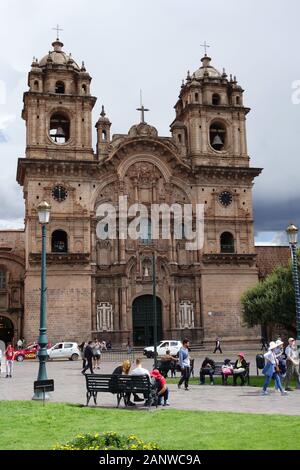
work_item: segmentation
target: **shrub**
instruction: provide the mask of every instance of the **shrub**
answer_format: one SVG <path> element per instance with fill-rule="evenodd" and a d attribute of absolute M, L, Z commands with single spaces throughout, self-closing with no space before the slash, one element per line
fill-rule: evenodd
<path fill-rule="evenodd" d="M 68 442 L 65 444 L 58 444 L 54 446 L 53 450 L 159 450 L 157 444 L 152 442 L 147 443 L 134 435 L 125 436 L 114 432 L 108 432 L 104 433 L 89 434 L 91 433 L 77 435 L 73 440 Z"/>

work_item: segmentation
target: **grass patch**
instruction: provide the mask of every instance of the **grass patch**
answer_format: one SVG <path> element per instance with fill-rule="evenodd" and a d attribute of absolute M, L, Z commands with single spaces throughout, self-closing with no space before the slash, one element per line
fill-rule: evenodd
<path fill-rule="evenodd" d="M 58 442 L 63 443 L 72 439 L 77 433 L 114 431 L 123 434 L 134 434 L 146 441 L 155 441 L 161 449 L 191 450 L 228 449 L 300 449 L 300 417 L 236 413 L 188 411 L 165 409 L 152 412 L 116 409 L 88 408 L 69 404 L 55 403 L 47 403 L 45 407 L 40 403 L 28 401 L 1 401 L 0 406 L 0 449 L 50 449 Z"/>

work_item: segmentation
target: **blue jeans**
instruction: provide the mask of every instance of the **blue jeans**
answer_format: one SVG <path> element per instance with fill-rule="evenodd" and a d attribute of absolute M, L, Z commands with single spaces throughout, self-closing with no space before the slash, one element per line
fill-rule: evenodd
<path fill-rule="evenodd" d="M 169 390 L 167 386 L 165 393 L 164 391 L 164 394 L 158 396 L 158 405 L 161 405 L 162 399 L 162 398 L 164 399 L 164 403 L 166 403 L 168 401 L 169 395 Z"/>
<path fill-rule="evenodd" d="M 269 385 L 272 378 L 274 378 L 275 382 L 275 388 L 280 390 L 282 392 L 283 390 L 281 382 L 280 377 L 277 373 L 274 373 L 273 376 L 266 376 L 265 382 L 263 387 L 263 391 L 266 391 Z"/>

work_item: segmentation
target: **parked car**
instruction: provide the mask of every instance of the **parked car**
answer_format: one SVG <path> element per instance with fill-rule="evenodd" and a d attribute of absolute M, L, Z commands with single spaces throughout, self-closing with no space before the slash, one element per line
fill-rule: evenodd
<path fill-rule="evenodd" d="M 56 344 L 52 347 L 48 349 L 47 350 L 48 359 L 61 359 L 59 358 L 68 359 L 74 361 L 78 360 L 80 356 L 80 351 L 76 342 L 61 342 Z"/>
<path fill-rule="evenodd" d="M 171 355 L 173 356 L 177 356 L 182 345 L 181 341 L 175 340 L 164 340 L 157 344 L 157 355 L 160 356 L 166 354 L 166 351 L 169 350 Z M 148 358 L 153 358 L 154 356 L 154 346 L 148 346 L 150 347 L 145 347 L 144 350 L 143 354 Z"/>
<path fill-rule="evenodd" d="M 30 345 L 23 349 L 15 351 L 14 358 L 16 361 L 21 362 L 25 360 L 23 359 L 34 359 L 37 357 L 37 353 L 39 348 L 39 345 L 35 343 L 35 344 Z"/>

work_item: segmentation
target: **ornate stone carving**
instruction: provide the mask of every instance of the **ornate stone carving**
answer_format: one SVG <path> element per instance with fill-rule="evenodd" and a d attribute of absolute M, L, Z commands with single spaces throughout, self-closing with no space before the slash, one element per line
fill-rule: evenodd
<path fill-rule="evenodd" d="M 182 329 L 190 329 L 194 328 L 194 306 L 192 302 L 188 300 L 184 300 L 179 303 L 179 328 Z"/>
<path fill-rule="evenodd" d="M 101 332 L 106 331 L 113 331 L 113 307 L 111 303 L 107 302 L 100 302 L 97 306 L 96 323 L 96 327 L 97 331 Z"/>

